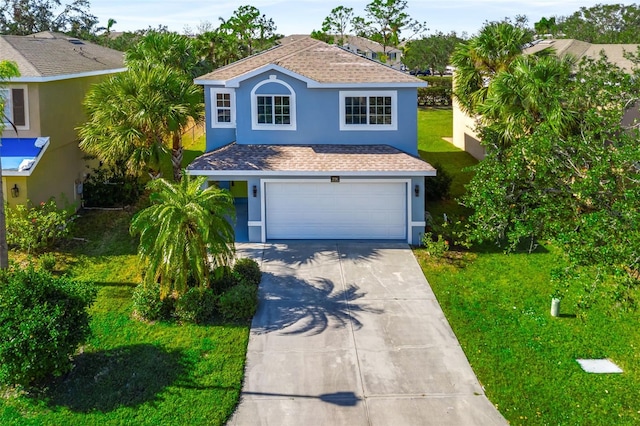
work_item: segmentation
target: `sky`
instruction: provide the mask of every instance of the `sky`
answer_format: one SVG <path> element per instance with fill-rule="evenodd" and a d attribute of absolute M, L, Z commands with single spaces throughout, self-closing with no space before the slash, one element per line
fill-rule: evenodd
<path fill-rule="evenodd" d="M 183 33 L 187 27 L 196 30 L 201 23 L 209 21 L 216 28 L 219 24 L 219 18 L 228 19 L 238 7 L 249 4 L 257 8 L 268 18 L 272 18 L 277 27 L 277 33 L 285 35 L 298 34 L 308 34 L 312 31 L 321 29 L 322 22 L 334 7 L 343 6 L 352 8 L 356 16 L 365 16 L 365 6 L 372 0 L 253 0 L 249 1 L 211 0 L 90 0 L 90 12 L 99 18 L 99 25 L 105 26 L 109 18 L 115 19 L 117 23 L 112 27 L 112 31 L 133 31 L 150 27 L 167 26 L 170 30 Z M 531 25 L 543 17 L 570 15 L 584 6 L 589 7 L 599 4 L 635 4 L 635 1 L 608 1 L 604 0 L 592 1 L 557 1 L 539 0 L 520 2 L 508 0 L 408 0 L 408 13 L 414 19 L 426 23 L 430 34 L 439 31 L 446 33 L 454 31 L 460 36 L 465 31 L 469 37 L 477 32 L 485 21 L 491 21 L 519 15 L 526 15 Z"/>

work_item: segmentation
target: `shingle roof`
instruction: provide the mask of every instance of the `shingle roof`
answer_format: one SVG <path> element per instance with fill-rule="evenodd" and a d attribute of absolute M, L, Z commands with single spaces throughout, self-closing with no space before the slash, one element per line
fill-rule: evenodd
<path fill-rule="evenodd" d="M 26 36 L 20 36 L 6 35 L 0 36 L 0 59 L 16 62 L 23 78 L 41 78 L 114 70 L 124 68 L 123 53 L 118 51 L 84 41 L 58 33 L 48 32 L 42 32 Z"/>
<path fill-rule="evenodd" d="M 226 81 L 250 73 L 270 64 L 274 64 L 305 77 L 320 83 L 408 83 L 417 87 L 425 85 L 424 81 L 380 63 L 367 59 L 338 47 L 307 37 L 301 37 L 213 71 L 196 79 L 198 82 L 211 81 Z"/>
<path fill-rule="evenodd" d="M 547 40 L 541 40 L 532 46 L 524 49 L 524 53 L 531 54 L 550 48 L 553 48 L 558 56 L 562 57 L 569 55 L 579 60 L 585 57 L 596 59 L 600 58 L 600 53 L 604 52 L 607 57 L 608 61 L 627 71 L 633 68 L 633 62 L 624 57 L 624 53 L 636 53 L 640 44 L 593 44 L 573 39 L 549 39 Z"/>
<path fill-rule="evenodd" d="M 333 172 L 378 173 L 403 173 L 415 175 L 435 175 L 435 169 L 427 162 L 387 145 L 244 145 L 232 143 L 196 158 L 186 169 L 193 171 L 256 172 Z"/>

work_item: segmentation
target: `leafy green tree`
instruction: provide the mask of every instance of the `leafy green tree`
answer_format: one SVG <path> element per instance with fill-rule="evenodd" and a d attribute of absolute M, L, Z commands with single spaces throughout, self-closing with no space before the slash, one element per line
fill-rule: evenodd
<path fill-rule="evenodd" d="M 280 36 L 275 33 L 277 28 L 273 20 L 267 17 L 259 11 L 259 9 L 253 6 L 245 5 L 238 8 L 227 21 L 220 17 L 221 24 L 219 29 L 235 37 L 238 43 L 237 48 L 243 52 L 242 57 L 248 56 L 266 49 L 272 47 Z"/>
<path fill-rule="evenodd" d="M 365 7 L 366 19 L 358 18 L 352 21 L 359 34 L 363 36 L 379 43 L 383 46 L 383 55 L 386 55 L 389 48 L 398 46 L 401 41 L 400 36 L 403 31 L 412 31 L 412 37 L 426 30 L 425 24 L 420 23 L 410 17 L 407 11 L 408 7 L 407 0 L 374 0 Z"/>
<path fill-rule="evenodd" d="M 404 49 L 403 62 L 409 69 L 416 70 L 430 69 L 442 75 L 446 72 L 446 67 L 450 64 L 449 60 L 456 46 L 464 41 L 453 32 L 447 34 L 438 32 L 433 35 L 420 39 L 409 41 Z"/>
<path fill-rule="evenodd" d="M 160 64 L 170 67 L 183 72 L 191 79 L 210 71 L 211 69 L 204 64 L 200 56 L 196 40 L 190 37 L 185 36 L 170 32 L 149 31 L 134 45 L 125 52 L 125 62 L 130 65 L 135 62 L 148 62 Z"/>
<path fill-rule="evenodd" d="M 610 44 L 640 43 L 640 6 L 636 4 L 598 4 L 592 7 L 581 7 L 580 10 L 569 16 L 558 18 L 558 30 L 567 38 L 571 38 L 591 43 Z"/>
<path fill-rule="evenodd" d="M 25 35 L 43 31 L 54 31 L 67 33 L 81 38 L 94 33 L 94 27 L 98 21 L 96 17 L 89 12 L 90 5 L 88 0 L 74 0 L 63 5 L 60 0 L 5 0 L 0 7 L 0 30 L 1 34 Z M 62 10 L 59 14 L 58 11 L 62 6 Z"/>
<path fill-rule="evenodd" d="M 348 35 L 352 20 L 354 16 L 352 8 L 341 6 L 339 6 L 331 10 L 330 14 L 324 20 L 322 26 L 322 32 L 331 35 L 335 36 L 335 42 L 339 45 L 345 44 L 345 36 Z"/>
<path fill-rule="evenodd" d="M 181 136 L 185 127 L 194 120 L 199 122 L 205 113 L 200 89 L 184 76 L 184 72 L 159 64 L 135 61 L 125 72 L 116 75 L 94 86 L 85 98 L 84 104 L 89 120 L 79 127 L 80 145 L 81 149 L 110 164 L 126 161 L 127 166 L 133 173 L 147 169 L 152 176 L 157 177 L 162 154 L 167 150 L 166 145 L 171 139 L 172 162 L 175 180 L 179 180 L 181 175 L 182 147 Z"/>
<path fill-rule="evenodd" d="M 538 36 L 544 36 L 549 34 L 552 36 L 556 36 L 558 33 L 558 27 L 556 23 L 556 18 L 554 17 L 549 18 L 543 17 L 539 21 L 534 24 L 535 31 Z"/>
<path fill-rule="evenodd" d="M 151 181 L 148 186 L 151 191 L 151 206 L 137 213 L 133 218 L 130 229 L 132 234 L 140 235 L 139 256 L 145 267 L 145 281 L 149 286 L 159 281 L 161 288 L 162 299 L 176 291 L 178 295 L 185 294 L 190 287 L 206 287 L 210 272 L 218 267 L 229 265 L 234 255 L 234 229 L 229 220 L 235 220 L 235 213 L 232 196 L 226 191 L 212 186 L 202 190 L 206 182 L 206 176 L 191 177 L 187 175 L 180 183 L 172 183 L 162 179 Z"/>
<path fill-rule="evenodd" d="M 456 68 L 454 89 L 453 94 L 463 111 L 473 115 L 477 114 L 477 106 L 486 99 L 490 80 L 498 73 L 507 70 L 513 60 L 522 54 L 523 45 L 532 40 L 532 33 L 521 26 L 506 22 L 492 22 L 486 24 L 476 36 L 463 43 L 457 45 L 451 57 L 451 63 Z"/>
<path fill-rule="evenodd" d="M 0 269 L 4 269 L 8 268 L 8 251 L 6 227 L 5 207 L 2 180 L 2 167 L 0 163 Z M 0 61 L 0 87 L 2 87 L 7 80 L 13 77 L 18 77 L 20 74 L 16 63 L 9 61 Z M 4 106 L 5 102 L 4 98 L 0 97 L 0 111 L 4 111 Z M 0 120 L 0 134 L 4 130 L 5 124 L 5 119 Z"/>
<path fill-rule="evenodd" d="M 608 62 L 605 56 L 597 60 L 584 60 L 573 70 L 567 62 L 556 58 L 519 57 L 513 61 L 508 69 L 495 75 L 489 84 L 488 96 L 476 109 L 483 117 L 480 128 L 482 142 L 487 148 L 487 156 L 475 169 L 476 174 L 468 186 L 463 203 L 475 211 L 470 219 L 474 227 L 472 233 L 477 241 L 492 239 L 513 249 L 527 237 L 532 249 L 538 239 L 548 239 L 561 247 L 574 271 L 586 267 L 593 282 L 584 284 L 588 289 L 604 283 L 613 284 L 616 304 L 628 297 L 627 289 L 636 287 L 639 283 L 640 235 L 638 228 L 640 197 L 640 148 L 640 111 L 637 94 L 640 90 L 640 73 L 637 68 L 629 73 Z"/>

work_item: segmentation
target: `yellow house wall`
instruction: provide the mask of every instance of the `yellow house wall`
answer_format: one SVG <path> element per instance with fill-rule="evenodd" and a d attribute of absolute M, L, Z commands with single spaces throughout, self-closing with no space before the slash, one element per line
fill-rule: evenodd
<path fill-rule="evenodd" d="M 485 149 L 480 143 L 480 138 L 474 130 L 476 125 L 475 119 L 462 111 L 459 104 L 454 97 L 452 104 L 453 114 L 453 138 L 452 143 L 457 147 L 469 153 L 477 159 L 480 160 L 484 158 L 485 154 Z M 455 75 L 454 73 L 453 84 L 455 88 Z"/>
<path fill-rule="evenodd" d="M 14 202 L 9 195 L 7 199 L 11 205 L 28 199 L 36 204 L 55 196 L 62 208 L 66 202 L 79 206 L 80 200 L 75 190 L 75 184 L 82 181 L 85 174 L 88 170 L 83 159 L 84 154 L 79 148 L 76 128 L 86 120 L 82 104 L 85 95 L 92 85 L 103 80 L 106 76 L 96 76 L 41 83 L 31 83 L 27 85 L 29 105 L 29 130 L 19 131 L 19 137 L 33 137 L 46 136 L 50 137 L 49 146 L 30 176 L 26 178 L 20 187 L 21 197 Z M 12 135 L 6 128 L 2 137 L 16 137 L 14 131 Z"/>
<path fill-rule="evenodd" d="M 12 206 L 19 204 L 27 204 L 27 198 L 25 189 L 27 188 L 26 182 L 27 178 L 23 176 L 6 176 L 2 178 L 2 183 L 3 197 L 5 202 Z M 11 190 L 15 185 L 17 185 L 19 190 L 19 196 L 16 198 L 13 197 Z"/>

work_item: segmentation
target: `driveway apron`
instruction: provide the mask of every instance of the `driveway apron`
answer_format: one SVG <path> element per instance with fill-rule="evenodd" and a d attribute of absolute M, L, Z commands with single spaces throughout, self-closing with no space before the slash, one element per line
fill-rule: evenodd
<path fill-rule="evenodd" d="M 361 242 L 300 242 L 237 244 L 238 256 L 253 258 L 261 264 L 260 304 L 251 326 L 241 402 L 227 425 L 381 425 L 507 425 L 506 421 L 487 399 L 411 250 L 406 244 Z"/>

